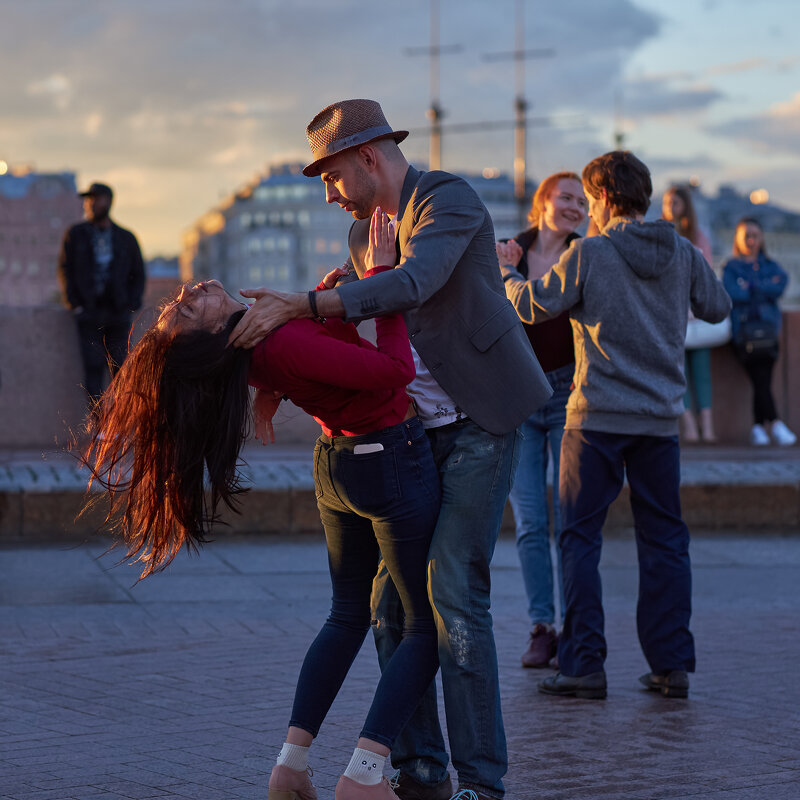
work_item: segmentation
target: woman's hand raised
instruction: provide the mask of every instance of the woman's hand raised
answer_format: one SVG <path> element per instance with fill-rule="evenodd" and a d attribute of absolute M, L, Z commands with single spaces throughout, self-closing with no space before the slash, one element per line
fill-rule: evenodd
<path fill-rule="evenodd" d="M 394 266 L 397 260 L 394 225 L 389 222 L 389 217 L 378 206 L 373 213 L 370 222 L 369 245 L 365 257 L 365 266 L 368 270 L 378 266 Z"/>

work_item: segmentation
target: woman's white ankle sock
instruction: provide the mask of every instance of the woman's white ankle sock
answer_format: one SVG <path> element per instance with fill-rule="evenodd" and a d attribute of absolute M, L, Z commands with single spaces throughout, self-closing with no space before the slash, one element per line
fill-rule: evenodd
<path fill-rule="evenodd" d="M 347 768 L 344 773 L 345 776 L 355 781 L 364 785 L 375 785 L 381 782 L 386 757 L 361 748 L 355 748 L 353 755 Z"/>
<path fill-rule="evenodd" d="M 284 765 L 292 769 L 299 771 L 305 771 L 308 763 L 308 753 L 310 748 L 285 742 L 281 750 L 277 760 L 277 765 Z"/>

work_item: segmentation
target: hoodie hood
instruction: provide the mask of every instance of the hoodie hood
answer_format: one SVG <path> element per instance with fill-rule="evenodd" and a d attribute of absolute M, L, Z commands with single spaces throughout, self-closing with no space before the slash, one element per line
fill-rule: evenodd
<path fill-rule="evenodd" d="M 644 279 L 651 279 L 660 275 L 669 268 L 675 258 L 677 249 L 677 236 L 672 223 L 662 220 L 651 222 L 642 222 L 621 218 L 611 218 L 602 235 L 608 237 L 616 250 L 636 275 Z"/>

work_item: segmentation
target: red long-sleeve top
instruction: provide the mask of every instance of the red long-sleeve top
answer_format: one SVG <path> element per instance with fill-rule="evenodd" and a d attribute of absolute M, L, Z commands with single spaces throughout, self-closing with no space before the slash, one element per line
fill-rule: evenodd
<path fill-rule="evenodd" d="M 253 351 L 248 382 L 256 388 L 283 393 L 294 403 L 314 417 L 327 435 L 357 435 L 372 432 L 401 422 L 406 416 L 410 401 L 404 388 L 416 376 L 404 319 L 399 313 L 375 318 L 377 346 L 359 336 L 355 325 L 332 318 L 324 320 L 299 319 L 288 322 L 259 343 Z M 384 270 L 377 268 L 364 276 Z"/>

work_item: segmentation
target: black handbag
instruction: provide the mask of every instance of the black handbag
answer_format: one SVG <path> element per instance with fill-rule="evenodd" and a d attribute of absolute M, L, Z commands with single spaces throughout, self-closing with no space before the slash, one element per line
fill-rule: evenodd
<path fill-rule="evenodd" d="M 753 360 L 765 358 L 777 358 L 778 352 L 778 333 L 777 326 L 772 322 L 760 319 L 757 311 L 753 310 L 741 321 L 734 339 L 734 346 L 740 358 L 747 360 Z"/>

